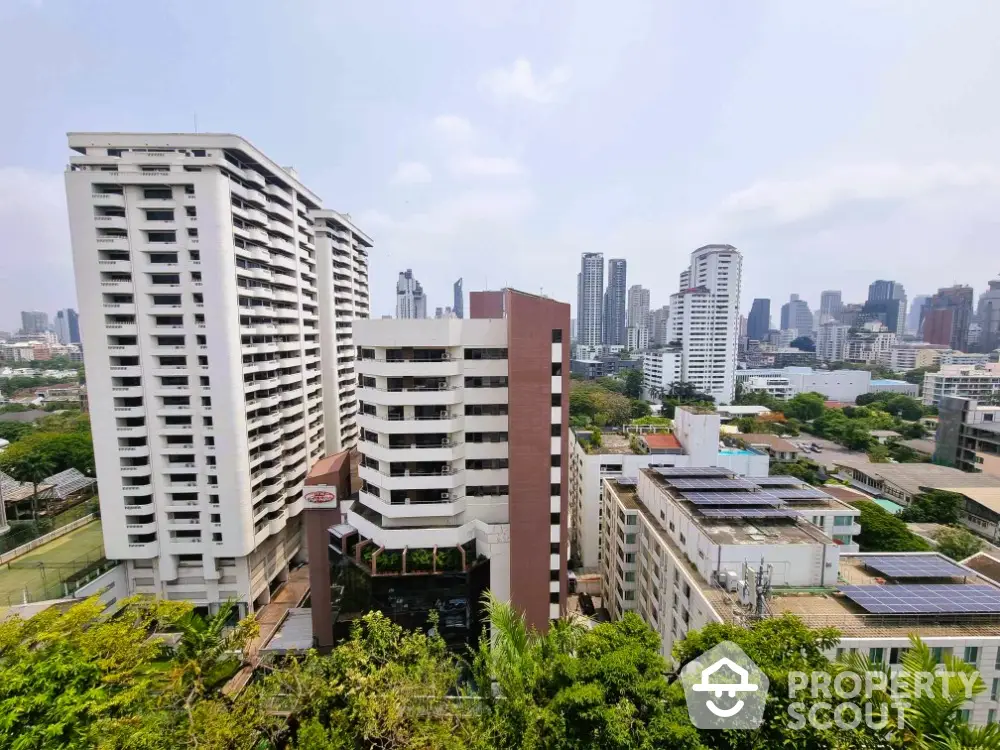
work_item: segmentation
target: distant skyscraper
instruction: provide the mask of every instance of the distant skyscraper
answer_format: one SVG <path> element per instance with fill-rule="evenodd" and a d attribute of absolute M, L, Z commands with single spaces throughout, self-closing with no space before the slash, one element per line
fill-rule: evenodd
<path fill-rule="evenodd" d="M 906 317 L 906 332 L 913 334 L 919 334 L 921 321 L 924 307 L 930 298 L 930 295 L 916 295 L 913 300 Z"/>
<path fill-rule="evenodd" d="M 932 296 L 924 307 L 923 319 L 921 328 L 923 340 L 928 343 L 946 345 L 953 349 L 964 352 L 968 351 L 968 332 L 972 317 L 973 299 L 973 289 L 968 286 L 957 285 L 952 287 L 939 289 L 938 293 Z"/>
<path fill-rule="evenodd" d="M 414 277 L 410 268 L 404 272 L 400 272 L 397 284 L 396 317 L 406 319 L 422 319 L 427 317 L 426 310 L 426 299 L 421 285 Z"/>
<path fill-rule="evenodd" d="M 627 324 L 630 327 L 641 328 L 650 328 L 650 291 L 644 288 L 640 285 L 634 285 L 628 289 L 628 303 Z"/>
<path fill-rule="evenodd" d="M 664 305 L 650 313 L 650 346 L 655 347 L 663 347 L 670 343 L 669 317 L 670 305 Z"/>
<path fill-rule="evenodd" d="M 770 300 L 766 298 L 756 298 L 753 302 L 748 318 L 747 329 L 747 336 L 749 340 L 762 341 L 766 341 L 770 326 Z"/>
<path fill-rule="evenodd" d="M 450 307 L 436 307 L 435 310 L 435 319 L 449 318 L 456 317 L 453 313 L 453 309 Z"/>
<path fill-rule="evenodd" d="M 842 305 L 842 293 L 838 290 L 826 290 L 821 293 L 820 302 L 820 308 L 821 322 L 825 322 L 830 318 L 835 318 L 840 312 Z"/>
<path fill-rule="evenodd" d="M 460 278 L 453 284 L 453 304 L 452 309 L 456 318 L 464 318 L 464 303 L 463 280 L 464 279 Z"/>
<path fill-rule="evenodd" d="M 21 315 L 22 323 L 22 331 L 27 334 L 43 333 L 49 329 L 49 319 L 47 313 L 36 311 L 22 311 Z"/>
<path fill-rule="evenodd" d="M 53 326 L 56 337 L 59 343 L 64 345 L 69 343 L 69 327 L 68 318 L 65 310 L 59 310 L 56 314 Z"/>
<path fill-rule="evenodd" d="M 680 274 L 680 292 L 670 297 L 670 341 L 680 341 L 682 354 L 680 379 L 693 385 L 697 391 L 711 395 L 718 403 L 729 404 L 734 397 L 738 342 L 742 255 L 732 245 L 709 245 L 692 252 L 690 267 Z"/>
<path fill-rule="evenodd" d="M 579 344 L 586 346 L 600 346 L 602 342 L 603 318 L 604 264 L 602 253 L 584 253 L 581 257 L 581 270 L 578 276 L 578 300 L 577 309 L 578 333 L 577 340 Z"/>
<path fill-rule="evenodd" d="M 625 259 L 608 259 L 608 280 L 604 301 L 603 344 L 608 345 L 626 345 L 626 278 L 627 264 Z"/>
<path fill-rule="evenodd" d="M 813 317 L 807 302 L 800 299 L 798 294 L 792 294 L 788 303 L 782 304 L 781 311 L 780 330 L 796 329 L 801 336 L 808 336 L 813 328 Z"/>
<path fill-rule="evenodd" d="M 989 282 L 989 289 L 980 296 L 977 311 L 977 315 L 981 329 L 979 345 L 979 351 L 989 352 L 1000 347 L 1000 280 L 993 280 Z"/>
<path fill-rule="evenodd" d="M 883 323 L 889 331 L 901 335 L 905 332 L 906 314 L 906 297 L 904 287 L 897 282 L 889 280 L 877 280 L 869 286 L 868 299 L 863 307 L 859 322 L 865 322 L 877 320 Z"/>

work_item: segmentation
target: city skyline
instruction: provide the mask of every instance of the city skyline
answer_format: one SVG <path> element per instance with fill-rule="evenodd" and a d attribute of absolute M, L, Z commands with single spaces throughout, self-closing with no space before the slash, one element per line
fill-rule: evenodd
<path fill-rule="evenodd" d="M 989 31 L 1000 18 L 997 4 L 971 3 L 961 9 L 901 2 L 861 5 L 782 4 L 740 7 L 721 30 L 713 10 L 699 6 L 680 16 L 666 4 L 639 2 L 611 20 L 597 4 L 512 5 L 474 8 L 445 2 L 424 13 L 412 7 L 388 15 L 375 6 L 349 5 L 336 13 L 319 5 L 300 15 L 251 2 L 235 19 L 222 5 L 200 7 L 198 21 L 173 10 L 164 16 L 141 4 L 110 1 L 95 15 L 76 3 L 7 3 L 1 33 L 10 60 L 45 58 L 30 76 L 9 64 L 0 75 L 22 107 L 19 117 L 0 124 L 0 247 L 6 248 L 0 328 L 12 328 L 21 309 L 78 307 L 74 299 L 62 175 L 65 132 L 110 127 L 139 132 L 201 130 L 239 133 L 267 153 L 278 153 L 324 198 L 347 210 L 384 250 L 387 261 L 372 279 L 374 315 L 393 313 L 392 282 L 400 267 L 417 269 L 432 303 L 446 303 L 453 279 L 462 274 L 467 290 L 512 286 L 571 302 L 576 294 L 568 268 L 587 250 L 628 258 L 630 276 L 652 288 L 651 308 L 666 304 L 672 286 L 645 280 L 675 278 L 692 247 L 729 242 L 746 254 L 745 296 L 784 300 L 793 288 L 815 309 L 820 291 L 832 288 L 859 302 L 872 278 L 897 278 L 912 295 L 956 283 L 970 283 L 978 295 L 995 274 L 993 212 L 1000 189 L 1000 105 L 977 94 L 1000 68 Z M 270 36 L 276 60 L 270 74 L 287 85 L 261 88 L 259 79 L 238 75 L 241 39 Z M 137 59 L 149 46 L 176 49 L 177 64 L 149 73 L 117 65 L 86 65 L 91 59 Z M 293 130 L 282 113 L 287 96 L 309 97 L 319 84 L 338 92 L 335 99 L 309 102 L 307 117 Z M 677 62 L 698 53 L 709 40 L 727 50 L 700 67 L 696 78 L 680 74 Z M 329 71 L 317 62 L 332 38 L 343 51 Z M 154 84 L 158 95 L 136 106 L 134 90 Z M 102 91 L 99 112 L 80 90 Z M 371 50 L 387 50 L 381 66 L 372 69 Z M 233 28 L 227 39 L 215 39 L 212 29 Z M 347 113 L 337 100 L 364 101 Z M 700 111 L 699 119 L 675 117 L 677 111 Z M 124 33 L 107 34 L 108 16 Z M 939 259 L 946 254 L 950 264 L 943 279 Z M 356 31 L 342 39 L 345 22 Z"/>

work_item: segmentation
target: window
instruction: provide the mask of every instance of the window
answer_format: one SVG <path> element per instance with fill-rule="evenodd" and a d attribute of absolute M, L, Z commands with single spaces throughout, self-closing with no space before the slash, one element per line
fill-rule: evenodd
<path fill-rule="evenodd" d="M 636 533 L 625 534 L 625 544 L 636 544 Z"/>
<path fill-rule="evenodd" d="M 562 362 L 554 362 L 551 366 L 551 376 L 562 376 Z"/>
<path fill-rule="evenodd" d="M 623 594 L 623 599 L 627 601 L 635 601 L 635 590 L 626 590 Z"/>
<path fill-rule="evenodd" d="M 833 520 L 833 526 L 849 526 L 853 525 L 854 521 L 854 516 L 835 516 Z"/>
<path fill-rule="evenodd" d="M 869 651 L 869 660 L 874 664 L 882 664 L 884 660 L 884 648 L 871 648 Z"/>
<path fill-rule="evenodd" d="M 191 238 L 197 238 L 198 236 L 198 229 L 196 228 L 188 228 L 187 231 L 187 236 Z"/>
<path fill-rule="evenodd" d="M 550 581 L 560 581 L 560 570 L 550 570 Z"/>
<path fill-rule="evenodd" d="M 553 454 L 550 458 L 550 467 L 561 467 L 561 454 Z"/>
<path fill-rule="evenodd" d="M 185 208 L 186 216 L 194 218 L 197 216 L 197 211 L 196 207 L 192 206 L 186 206 Z"/>
<path fill-rule="evenodd" d="M 550 592 L 549 597 L 550 595 L 550 604 L 559 604 L 560 596 L 559 592 Z"/>
<path fill-rule="evenodd" d="M 165 209 L 163 210 L 146 210 L 146 221 L 174 221 L 174 211 L 171 209 Z"/>
<path fill-rule="evenodd" d="M 552 343 L 562 343 L 563 335 L 562 329 L 551 329 L 552 339 Z"/>
<path fill-rule="evenodd" d="M 636 559 L 636 553 L 632 552 L 625 553 L 625 563 L 634 563 Z"/>
<path fill-rule="evenodd" d="M 551 396 L 551 406 L 556 407 L 560 407 L 562 404 L 561 393 L 552 393 Z"/>
<path fill-rule="evenodd" d="M 470 416 L 506 416 L 508 413 L 508 404 L 467 404 L 465 407 L 465 415 Z"/>
<path fill-rule="evenodd" d="M 962 723 L 968 724 L 971 714 L 971 709 L 963 709 L 959 711 L 959 717 Z"/>
<path fill-rule="evenodd" d="M 144 189 L 143 194 L 144 199 L 151 200 L 168 200 L 172 199 L 172 189 L 169 187 L 152 187 Z"/>
<path fill-rule="evenodd" d="M 562 425 L 557 423 L 551 425 L 551 430 L 550 435 L 553 437 L 560 437 L 562 433 Z"/>
<path fill-rule="evenodd" d="M 931 647 L 930 649 L 932 657 L 936 664 L 942 664 L 945 656 L 949 654 L 949 650 L 944 647 Z"/>
<path fill-rule="evenodd" d="M 993 678 L 990 695 L 990 700 L 996 701 L 1000 696 L 1000 678 Z"/>
<path fill-rule="evenodd" d="M 964 648 L 964 655 L 963 657 L 965 662 L 973 666 L 977 666 L 979 655 L 979 648 L 975 646 L 969 646 Z"/>
<path fill-rule="evenodd" d="M 558 542 L 550 543 L 550 554 L 561 554 L 560 544 Z"/>
<path fill-rule="evenodd" d="M 625 582 L 635 582 L 636 575 L 634 571 L 629 571 L 624 573 L 624 578 Z"/>
<path fill-rule="evenodd" d="M 554 525 L 556 526 L 560 525 L 560 513 L 556 512 L 554 513 L 550 513 L 550 525 Z"/>
<path fill-rule="evenodd" d="M 991 709 L 988 711 L 987 724 L 992 724 L 996 723 L 996 709 Z"/>
<path fill-rule="evenodd" d="M 889 664 L 899 664 L 908 649 L 903 647 L 892 647 L 889 652 Z"/>
<path fill-rule="evenodd" d="M 550 485 L 550 496 L 561 496 L 561 488 L 560 483 L 554 483 Z"/>

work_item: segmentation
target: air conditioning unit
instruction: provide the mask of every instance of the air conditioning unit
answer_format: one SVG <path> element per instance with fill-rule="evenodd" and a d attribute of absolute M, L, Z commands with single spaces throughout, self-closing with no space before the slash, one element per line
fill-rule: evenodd
<path fill-rule="evenodd" d="M 451 494 L 449 492 L 445 491 L 441 492 L 440 496 L 442 500 L 447 500 L 451 498 Z"/>
<path fill-rule="evenodd" d="M 753 591 L 751 586 L 744 580 L 740 580 L 738 583 L 739 598 L 742 604 L 749 606 L 753 603 Z"/>
<path fill-rule="evenodd" d="M 739 577 L 736 571 L 726 571 L 726 587 L 729 592 L 737 592 L 739 585 Z"/>

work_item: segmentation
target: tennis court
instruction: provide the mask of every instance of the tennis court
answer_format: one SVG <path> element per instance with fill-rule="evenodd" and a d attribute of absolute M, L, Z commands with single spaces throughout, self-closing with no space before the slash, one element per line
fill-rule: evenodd
<path fill-rule="evenodd" d="M 0 606 L 21 604 L 26 590 L 29 601 L 63 597 L 62 582 L 104 557 L 101 520 L 96 520 L 40 547 L 10 563 L 0 567 Z"/>

